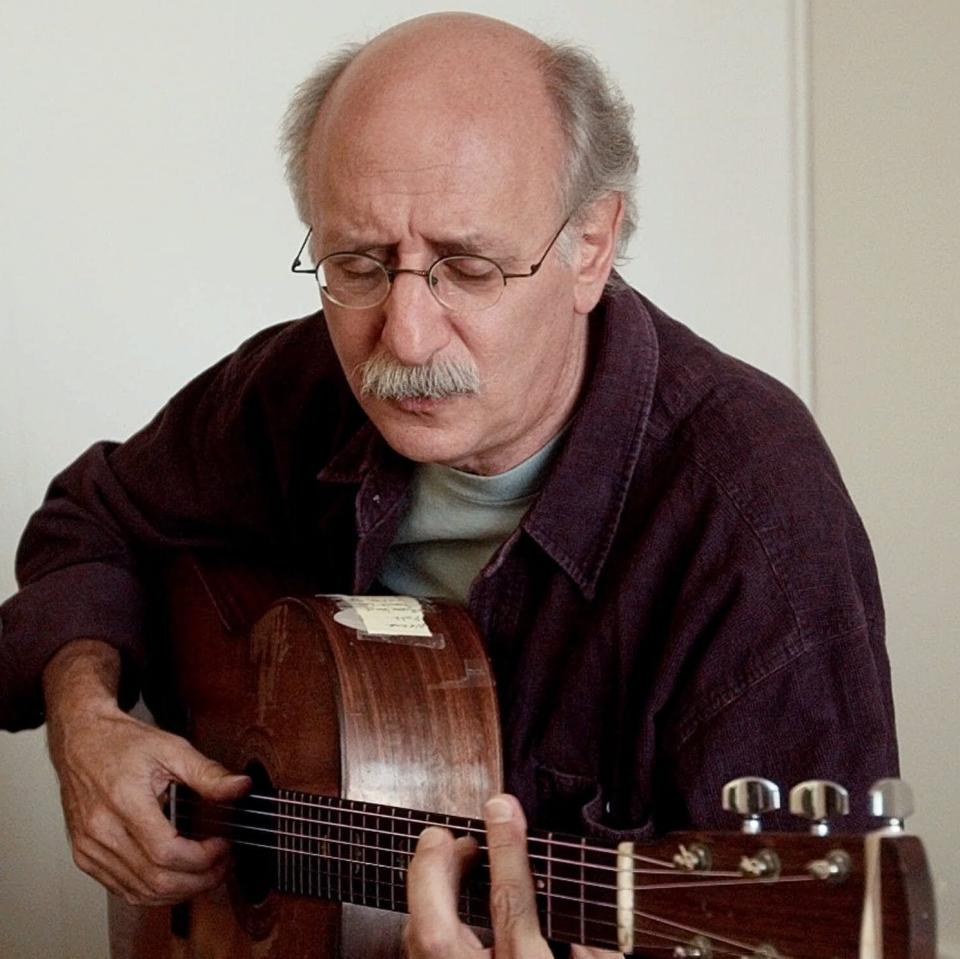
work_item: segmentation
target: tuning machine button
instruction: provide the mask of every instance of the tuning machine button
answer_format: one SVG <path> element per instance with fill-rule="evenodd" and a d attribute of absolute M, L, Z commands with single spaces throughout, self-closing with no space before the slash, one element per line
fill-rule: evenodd
<path fill-rule="evenodd" d="M 726 782 L 722 790 L 722 808 L 742 816 L 742 832 L 755 835 L 761 831 L 760 817 L 764 814 L 780 808 L 780 794 L 778 786 L 771 781 L 763 778 L 746 776 Z"/>
<path fill-rule="evenodd" d="M 914 812 L 912 788 L 904 781 L 896 778 L 886 778 L 876 781 L 868 792 L 870 815 L 887 820 L 888 829 L 899 832 L 903 832 L 905 819 Z"/>
<path fill-rule="evenodd" d="M 820 836 L 829 835 L 829 819 L 837 816 L 849 814 L 849 797 L 846 789 L 837 783 L 824 780 L 807 780 L 796 785 L 790 790 L 789 807 L 791 814 L 811 820 L 811 833 Z"/>

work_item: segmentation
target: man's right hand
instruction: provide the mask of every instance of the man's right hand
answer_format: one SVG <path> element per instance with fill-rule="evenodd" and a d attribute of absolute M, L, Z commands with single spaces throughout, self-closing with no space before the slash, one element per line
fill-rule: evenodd
<path fill-rule="evenodd" d="M 119 654 L 105 642 L 78 639 L 64 647 L 49 661 L 43 676 L 50 755 L 59 778 L 66 824 L 76 865 L 131 904 L 168 906 L 221 883 L 228 865 L 228 844 L 220 837 L 194 841 L 178 835 L 161 810 L 160 800 L 171 782 L 184 783 L 205 799 L 231 802 L 249 790 L 250 778 L 230 772 L 194 749 L 187 741 L 135 719 L 118 708 L 116 696 L 120 669 Z"/>

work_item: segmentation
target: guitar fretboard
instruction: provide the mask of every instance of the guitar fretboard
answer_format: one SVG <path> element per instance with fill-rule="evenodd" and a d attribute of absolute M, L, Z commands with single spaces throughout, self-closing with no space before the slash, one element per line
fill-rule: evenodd
<path fill-rule="evenodd" d="M 214 833 L 227 835 L 258 872 L 270 870 L 277 891 L 406 913 L 406 871 L 420 834 L 427 825 L 444 826 L 456 836 L 472 836 L 479 845 L 477 859 L 461 887 L 459 910 L 462 920 L 474 926 L 490 927 L 490 882 L 483 821 L 479 820 L 284 790 L 260 791 L 229 808 L 215 813 L 181 797 L 176 815 L 178 828 L 187 834 Z M 531 830 L 527 843 L 542 928 L 548 939 L 617 947 L 616 907 L 616 849 L 601 847 L 593 840 Z"/>

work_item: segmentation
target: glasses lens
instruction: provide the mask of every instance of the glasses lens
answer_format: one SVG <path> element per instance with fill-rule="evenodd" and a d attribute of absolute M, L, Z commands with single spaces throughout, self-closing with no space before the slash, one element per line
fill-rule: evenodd
<path fill-rule="evenodd" d="M 325 294 L 337 304 L 348 307 L 361 308 L 377 305 L 385 298 L 389 288 L 389 278 L 384 266 L 375 258 L 361 254 L 347 254 L 328 255 L 319 265 L 318 275 Z"/>
<path fill-rule="evenodd" d="M 500 299 L 506 282 L 503 272 L 497 264 L 483 257 L 469 256 L 451 256 L 440 260 L 433 267 L 431 278 L 435 296 L 447 307 L 460 310 L 479 310 L 492 306 Z"/>

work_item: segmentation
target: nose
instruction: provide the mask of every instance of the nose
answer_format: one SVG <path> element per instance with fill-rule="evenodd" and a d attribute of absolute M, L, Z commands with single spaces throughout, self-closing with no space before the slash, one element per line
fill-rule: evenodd
<path fill-rule="evenodd" d="M 446 309 L 436 300 L 430 291 L 426 278 L 412 273 L 399 273 L 394 278 L 390 292 L 382 307 L 384 320 L 381 332 L 381 342 L 399 361 L 407 365 L 420 365 L 426 363 L 449 344 L 452 333 Z"/>

